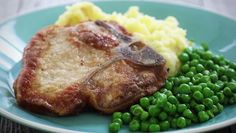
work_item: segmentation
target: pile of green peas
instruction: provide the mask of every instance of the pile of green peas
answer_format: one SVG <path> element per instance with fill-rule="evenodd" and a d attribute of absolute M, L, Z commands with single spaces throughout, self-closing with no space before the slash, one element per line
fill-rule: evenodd
<path fill-rule="evenodd" d="M 231 62 L 222 56 L 215 55 L 208 50 L 208 46 L 206 44 L 202 44 L 202 46 L 197 48 L 190 47 L 185 49 L 179 57 L 182 64 L 179 72 L 176 76 L 168 78 L 161 90 L 153 94 L 153 95 L 141 98 L 137 104 L 131 106 L 128 112 L 117 112 L 113 113 L 111 122 L 109 126 L 109 132 L 118 132 L 122 126 L 127 125 L 130 131 L 154 132 L 165 131 L 169 129 L 183 128 L 192 124 L 193 123 L 199 123 L 204 122 L 214 117 L 223 110 L 224 106 L 236 103 L 236 63 Z"/>

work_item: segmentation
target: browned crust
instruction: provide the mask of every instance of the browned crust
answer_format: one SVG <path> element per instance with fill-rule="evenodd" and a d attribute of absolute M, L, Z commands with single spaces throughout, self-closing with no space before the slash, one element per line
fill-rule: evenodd
<path fill-rule="evenodd" d="M 48 28 L 37 33 L 32 39 L 27 47 L 25 48 L 23 56 L 23 68 L 15 82 L 13 87 L 15 91 L 15 95 L 17 100 L 17 103 L 24 108 L 37 113 L 50 114 L 64 115 L 65 114 L 73 114 L 75 113 L 85 105 L 86 104 L 82 101 L 83 97 L 78 89 L 78 84 L 73 85 L 53 95 L 53 97 L 48 97 L 43 94 L 32 88 L 32 85 L 36 76 L 36 72 L 37 66 L 41 65 L 40 64 L 38 58 L 41 56 L 42 52 L 46 50 L 49 46 L 46 41 L 49 35 L 53 34 L 52 32 L 57 28 L 53 26 Z"/>

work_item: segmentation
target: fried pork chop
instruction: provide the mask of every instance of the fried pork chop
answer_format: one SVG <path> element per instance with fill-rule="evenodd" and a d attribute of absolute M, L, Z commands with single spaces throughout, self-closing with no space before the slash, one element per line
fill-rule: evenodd
<path fill-rule="evenodd" d="M 14 87 L 17 103 L 22 107 L 37 113 L 61 115 L 59 116 L 74 114 L 80 111 L 86 106 L 90 106 L 104 113 L 110 113 L 124 109 L 136 102 L 142 97 L 153 93 L 159 89 L 165 82 L 167 75 L 167 71 L 165 67 L 165 61 L 162 56 L 157 53 L 129 33 L 115 22 L 95 21 L 96 22 L 89 21 L 83 22 L 75 26 L 60 27 L 56 26 L 52 26 L 42 30 L 35 35 L 24 51 L 23 58 L 23 69 L 14 83 Z"/>

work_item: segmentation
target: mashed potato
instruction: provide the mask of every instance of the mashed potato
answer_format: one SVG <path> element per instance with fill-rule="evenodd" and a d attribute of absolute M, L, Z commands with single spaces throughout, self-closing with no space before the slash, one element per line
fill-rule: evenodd
<path fill-rule="evenodd" d="M 82 21 L 91 20 L 112 20 L 117 22 L 124 27 L 131 33 L 135 36 L 137 36 L 148 45 L 163 56 L 167 62 L 166 66 L 170 69 L 169 75 L 173 75 L 177 73 L 180 65 L 180 60 L 179 62 L 178 56 L 185 48 L 189 46 L 188 40 L 186 38 L 186 31 L 179 27 L 178 26 L 178 22 L 175 17 L 168 17 L 163 20 L 159 20 L 153 17 L 144 14 L 140 12 L 138 7 L 133 6 L 129 8 L 127 12 L 123 14 L 121 13 L 114 12 L 110 14 L 104 12 L 98 7 L 91 3 L 87 2 L 83 2 L 81 3 L 75 4 L 71 6 L 67 7 L 67 11 L 60 16 L 56 23 L 58 25 L 73 25 L 77 24 Z"/>

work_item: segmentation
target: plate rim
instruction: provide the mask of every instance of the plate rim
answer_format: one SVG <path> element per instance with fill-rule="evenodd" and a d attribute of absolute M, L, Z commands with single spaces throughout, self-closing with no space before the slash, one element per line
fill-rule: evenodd
<path fill-rule="evenodd" d="M 50 126 L 29 120 L 18 116 L 12 113 L 7 111 L 4 109 L 0 107 L 0 115 L 13 121 L 23 125 L 26 126 L 43 131 L 51 132 L 68 133 L 85 133 L 82 131 L 78 131 L 51 126 Z M 199 7 L 194 5 L 183 3 L 171 3 L 170 1 L 158 0 L 148 0 L 144 1 L 140 0 L 129 0 L 132 2 L 145 2 L 158 4 L 159 3 L 164 4 L 190 8 L 195 9 L 199 11 L 207 12 L 214 15 L 219 16 L 225 19 L 232 21 L 236 24 L 236 19 L 229 16 L 224 15 L 214 11 L 206 9 L 202 9 Z M 222 128 L 233 124 L 236 123 L 236 116 L 235 118 L 214 124 L 207 126 L 194 128 L 186 129 L 180 129 L 172 131 L 168 131 L 166 132 L 173 133 L 180 133 L 197 132 L 201 132 L 214 130 Z M 25 11 L 25 12 L 14 15 L 0 21 L 0 27 L 6 23 L 14 19 L 17 19 L 26 15 L 37 12 L 43 11 L 43 10 L 55 8 L 61 6 L 65 6 L 70 4 L 77 3 L 77 2 L 66 2 L 64 3 L 47 7 L 38 8 L 34 10 Z M 94 2 L 114 2 L 111 0 L 89 0 L 87 1 Z M 128 2 L 130 2 L 126 0 L 117 0 L 119 1 Z M 78 1 L 78 4 L 79 3 L 84 1 Z M 9 70 L 5 72 L 9 73 Z"/>

